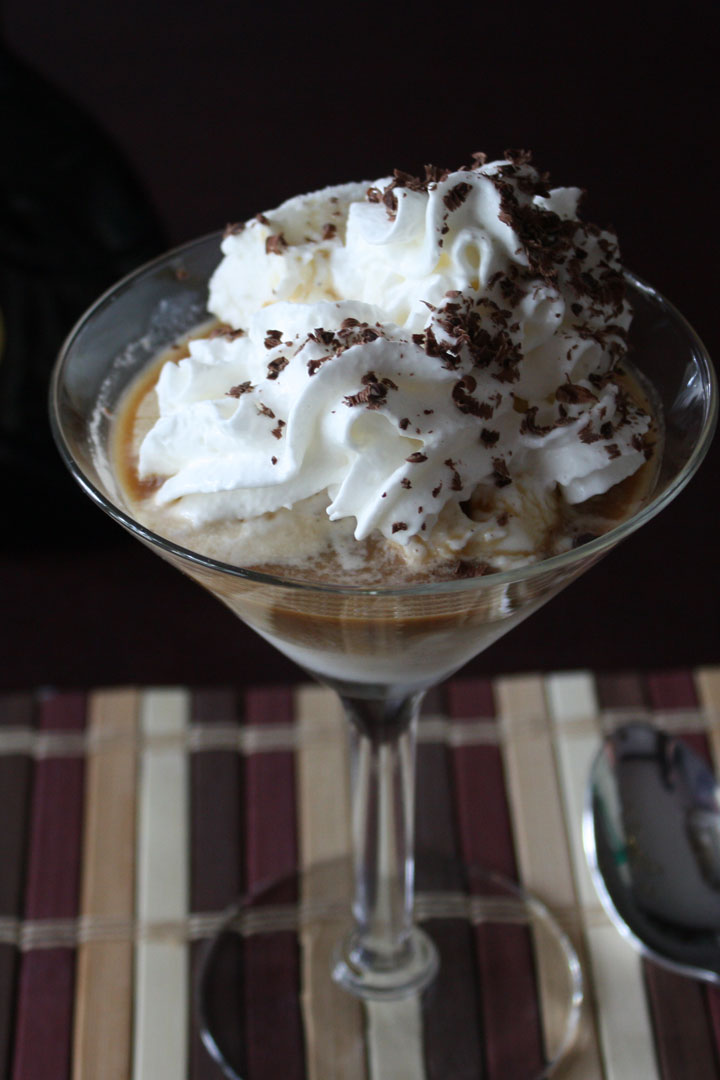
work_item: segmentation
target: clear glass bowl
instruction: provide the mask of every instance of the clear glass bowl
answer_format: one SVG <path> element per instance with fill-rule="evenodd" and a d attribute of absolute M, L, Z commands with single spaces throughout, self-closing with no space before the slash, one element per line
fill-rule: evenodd
<path fill-rule="evenodd" d="M 148 530 L 129 513 L 115 479 L 107 447 L 116 405 L 133 378 L 157 353 L 209 317 L 205 307 L 208 279 L 219 259 L 219 237 L 214 234 L 171 252 L 131 275 L 99 299 L 71 333 L 59 358 L 51 388 L 51 419 L 60 451 L 81 486 L 102 509 L 156 552 L 202 584 L 267 640 L 317 677 L 344 691 L 361 689 L 364 696 L 376 696 L 392 687 L 396 695 L 436 684 L 522 621 L 624 538 L 660 512 L 688 482 L 707 450 L 716 421 L 717 398 L 711 365 L 701 342 L 676 310 L 653 289 L 631 274 L 626 277 L 635 314 L 631 332 L 632 363 L 650 387 L 664 427 L 663 455 L 654 491 L 638 512 L 610 532 L 574 550 L 521 569 L 474 578 L 394 588 L 314 585 L 257 573 L 206 558 Z"/>
<path fill-rule="evenodd" d="M 655 485 L 644 505 L 618 527 L 591 542 L 531 566 L 480 577 L 388 588 L 312 584 L 255 572 L 209 559 L 148 530 L 130 514 L 115 478 L 108 444 L 118 403 L 140 370 L 160 352 L 209 318 L 205 306 L 208 280 L 220 257 L 218 234 L 191 243 L 140 269 L 98 300 L 71 333 L 59 358 L 51 385 L 51 420 L 60 451 L 79 484 L 101 508 L 138 539 L 210 591 L 269 642 L 341 695 L 351 730 L 351 787 L 354 855 L 349 866 L 312 869 L 323 881 L 351 883 L 290 924 L 307 938 L 315 924 L 323 941 L 329 912 L 337 926 L 335 951 L 328 961 L 328 981 L 366 1001 L 386 1003 L 414 996 L 432 1008 L 432 996 L 423 993 L 446 962 L 432 940 L 431 920 L 413 910 L 413 812 L 416 721 L 423 693 L 517 625 L 667 505 L 690 480 L 708 448 L 716 422 L 717 396 L 712 368 L 701 342 L 675 309 L 648 285 L 628 273 L 627 282 L 635 314 L 630 337 L 634 369 L 651 395 L 662 429 L 662 455 Z M 519 911 L 540 955 L 554 952 L 557 990 L 555 1037 L 546 1044 L 534 1076 L 546 1076 L 571 1043 L 581 997 L 580 965 L 565 935 L 542 905 L 513 884 L 464 868 L 467 903 L 455 904 L 456 917 L 466 920 L 486 906 L 494 910 L 502 892 L 517 923 Z M 207 1005 L 231 992 L 221 983 L 224 947 L 252 924 L 270 934 L 287 929 L 286 912 L 275 931 L 262 912 L 276 894 L 287 895 L 282 886 L 265 897 L 247 897 L 209 950 L 201 996 L 208 1044 L 229 1076 L 242 1075 L 225 1049 L 238 1042 Z"/>

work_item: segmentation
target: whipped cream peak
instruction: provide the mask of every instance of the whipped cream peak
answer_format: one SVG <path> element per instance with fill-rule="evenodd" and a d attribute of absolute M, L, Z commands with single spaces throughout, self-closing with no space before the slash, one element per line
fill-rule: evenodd
<path fill-rule="evenodd" d="M 157 385 L 159 417 L 140 447 L 139 475 L 166 478 L 154 498 L 195 524 L 256 517 L 325 493 L 330 520 L 354 518 L 357 540 L 377 532 L 403 546 L 413 537 L 428 540 L 449 506 L 466 507 L 480 488 L 502 489 L 516 482 L 542 497 L 559 489 L 568 503 L 582 502 L 635 472 L 646 459 L 649 419 L 614 375 L 624 353 L 630 319 L 615 236 L 577 219 L 579 188 L 550 189 L 524 152 L 507 152 L 505 160 L 487 162 L 477 154 L 472 167 L 451 172 L 427 167 L 424 180 L 402 173 L 371 183 L 349 184 L 298 197 L 227 231 L 221 245 L 224 257 L 210 283 L 209 309 L 221 323 L 214 335 L 192 341 L 188 358 L 164 366 Z M 476 526 L 469 515 L 453 513 L 453 544 L 460 548 Z"/>

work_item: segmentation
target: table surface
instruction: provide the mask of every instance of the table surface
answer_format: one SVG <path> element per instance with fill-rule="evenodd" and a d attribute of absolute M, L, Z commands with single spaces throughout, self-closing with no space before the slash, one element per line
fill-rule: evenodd
<path fill-rule="evenodd" d="M 303 685 L 292 687 L 136 688 L 6 695 L 0 705 L 0 1071 L 14 1080 L 81 1080 L 218 1080 L 221 1074 L 199 1042 L 192 995 L 201 949 L 240 890 L 349 851 L 345 725 L 330 691 Z M 717 764 L 720 753 L 720 668 L 609 675 L 580 672 L 452 681 L 430 698 L 419 726 L 417 848 L 470 864 L 480 862 L 521 882 L 545 901 L 567 931 L 581 956 L 586 986 L 578 1039 L 556 1075 L 567 1080 L 708 1080 L 720 1076 L 720 992 L 640 959 L 603 916 L 585 866 L 579 833 L 586 777 L 602 733 L 623 718 L 646 716 L 685 738 Z M 327 969 L 314 977 L 307 943 L 279 946 L 269 985 L 245 998 L 242 1034 L 253 1077 L 330 1080 L 343 1043 L 364 1029 L 372 1048 L 367 1059 L 345 1061 L 343 1080 L 521 1078 L 532 1065 L 547 1021 L 547 995 L 525 948 L 509 930 L 483 918 L 474 928 L 431 919 L 427 926 L 457 950 L 465 969 L 449 986 L 439 977 L 432 1008 L 419 1026 L 412 1002 L 381 1012 L 326 999 Z M 448 888 L 425 857 L 418 864 L 418 892 L 426 897 Z M 284 989 L 295 1004 L 284 1038 L 277 1038 L 277 1003 Z M 242 940 L 240 970 L 249 973 L 257 956 L 252 935 Z M 496 1006 L 508 992 L 514 995 L 510 1022 Z M 419 1066 L 419 1039 L 426 1045 L 428 1068 Z M 402 1030 L 399 1061 L 391 1030 Z"/>

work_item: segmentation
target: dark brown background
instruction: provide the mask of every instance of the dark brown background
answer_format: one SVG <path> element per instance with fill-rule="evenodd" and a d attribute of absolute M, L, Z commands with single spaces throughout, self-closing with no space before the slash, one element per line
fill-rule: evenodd
<path fill-rule="evenodd" d="M 124 150 L 157 207 L 172 244 L 220 227 L 312 187 L 418 168 L 426 162 L 457 166 L 480 148 L 494 155 L 508 146 L 530 147 L 557 184 L 579 184 L 590 190 L 586 211 L 597 223 L 617 226 L 626 264 L 675 301 L 717 357 L 717 124 L 712 107 L 715 31 L 710 4 L 656 5 L 577 5 L 535 4 L 531 13 L 516 5 L 359 7 L 256 7 L 216 0 L 202 4 L 106 0 L 101 6 L 86 0 L 5 0 L 6 37 L 17 52 L 91 111 Z M 298 672 L 205 594 L 111 524 L 90 539 L 62 546 L 48 521 L 44 544 L 0 556 L 6 638 L 2 686 L 295 679 Z M 697 478 L 671 508 L 523 626 L 475 661 L 472 670 L 491 672 L 588 666 L 608 669 L 688 665 L 719 660 L 716 479 L 719 455 L 716 445 Z"/>

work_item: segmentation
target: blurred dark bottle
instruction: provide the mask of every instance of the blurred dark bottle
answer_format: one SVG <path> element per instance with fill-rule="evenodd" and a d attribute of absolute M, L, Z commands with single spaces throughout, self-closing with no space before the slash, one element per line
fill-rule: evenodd
<path fill-rule="evenodd" d="M 18 58 L 0 38 L 0 447 L 0 504 L 4 523 L 0 529 L 0 545 L 6 550 L 92 542 L 120 532 L 93 507 L 72 480 L 54 447 L 47 417 L 48 379 L 60 345 L 77 318 L 113 282 L 163 249 L 165 242 L 159 220 L 121 154 L 92 118 Z"/>

